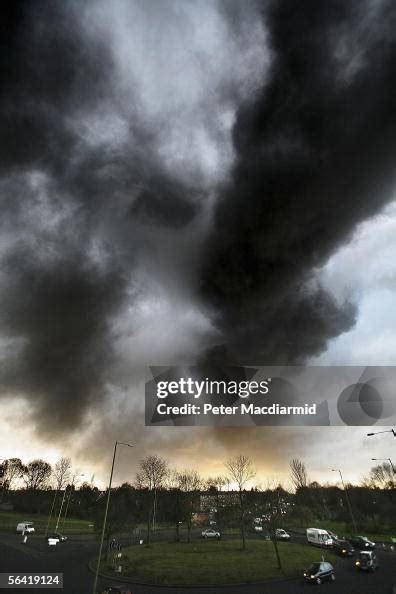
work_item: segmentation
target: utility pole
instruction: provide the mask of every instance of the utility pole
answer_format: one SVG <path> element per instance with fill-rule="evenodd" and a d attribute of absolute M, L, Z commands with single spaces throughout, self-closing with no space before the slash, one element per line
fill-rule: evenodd
<path fill-rule="evenodd" d="M 95 575 L 92 594 L 98 594 L 96 592 L 102 554 L 104 538 L 107 519 L 110 498 L 112 481 L 117 448 L 118 445 L 124 445 L 130 447 L 135 447 L 131 444 L 122 442 L 115 441 L 111 469 L 109 482 L 106 503 L 104 516 L 99 549 L 99 553 Z"/>
<path fill-rule="evenodd" d="M 347 503 L 347 504 L 351 518 L 355 533 L 357 532 L 357 528 L 355 520 L 352 509 L 351 503 L 349 497 L 348 492 L 345 485 L 341 471 L 342 470 L 336 469 L 332 469 L 333 472 L 337 472 L 340 474 L 341 482 L 343 486 L 343 490 L 344 490 Z"/>

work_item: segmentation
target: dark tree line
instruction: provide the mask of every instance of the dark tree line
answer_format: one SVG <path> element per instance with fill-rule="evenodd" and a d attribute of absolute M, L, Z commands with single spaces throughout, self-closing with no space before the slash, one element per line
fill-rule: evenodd
<path fill-rule="evenodd" d="M 118 532 L 127 529 L 131 535 L 134 528 L 146 524 L 144 540 L 149 545 L 158 525 L 165 524 L 174 527 L 175 540 L 180 541 L 182 528 L 185 541 L 190 542 L 193 525 L 208 525 L 209 520 L 216 524 L 217 529 L 239 528 L 243 549 L 247 546 L 247 535 L 254 530 L 254 522 L 259 519 L 273 540 L 277 558 L 276 529 L 297 526 L 306 527 L 318 520 L 336 520 L 344 523 L 346 531 L 353 531 L 344 488 L 334 485 L 323 485 L 310 480 L 304 463 L 296 458 L 290 462 L 290 474 L 293 492 L 278 485 L 263 489 L 253 484 L 255 473 L 252 462 L 247 456 L 239 455 L 226 461 L 224 475 L 204 480 L 195 469 L 171 470 L 166 461 L 158 456 L 147 456 L 141 460 L 135 481 L 112 489 L 106 537 L 108 539 Z M 57 509 L 66 490 L 67 495 L 64 499 L 68 517 L 90 519 L 99 530 L 102 524 L 105 494 L 86 481 L 79 485 L 69 459 L 61 458 L 53 467 L 44 460 L 34 460 L 25 465 L 18 459 L 5 460 L 0 466 L 1 493 L 0 501 L 11 503 L 16 511 L 47 514 L 52 507 Z M 396 504 L 394 475 L 388 464 L 382 464 L 372 468 L 368 477 L 359 485 L 345 485 L 359 529 L 376 533 L 396 525 Z"/>

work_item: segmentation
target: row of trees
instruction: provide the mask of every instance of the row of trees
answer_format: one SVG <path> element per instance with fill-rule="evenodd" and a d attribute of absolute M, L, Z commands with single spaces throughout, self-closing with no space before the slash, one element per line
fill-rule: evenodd
<path fill-rule="evenodd" d="M 4 460 L 0 465 L 0 486 L 3 492 L 7 492 L 22 484 L 26 490 L 41 490 L 53 487 L 59 491 L 69 483 L 73 477 L 71 458 L 61 457 L 53 467 L 46 461 L 42 459 L 35 459 L 24 465 L 19 458 L 12 458 Z"/>
<path fill-rule="evenodd" d="M 256 476 L 252 462 L 247 456 L 238 456 L 226 461 L 226 472 L 222 475 L 213 476 L 206 479 L 199 477 L 197 472 L 188 470 L 179 471 L 171 470 L 166 460 L 154 455 L 143 458 L 140 462 L 135 482 L 137 487 L 146 487 L 154 491 L 161 486 L 188 483 L 199 484 L 199 490 L 214 488 L 220 491 L 225 489 L 230 490 L 230 485 L 240 485 L 242 480 L 244 486 Z M 19 458 L 4 459 L 0 464 L 0 489 L 3 493 L 22 487 L 28 490 L 44 490 L 53 489 L 60 490 L 72 481 L 74 485 L 78 472 L 72 470 L 72 463 L 70 458 L 62 457 L 52 466 L 46 461 L 42 459 L 35 459 L 24 465 Z M 373 489 L 387 489 L 392 490 L 396 488 L 396 475 L 390 463 L 386 462 L 372 467 L 368 476 L 363 479 L 361 486 Z M 293 459 L 290 463 L 290 480 L 295 490 L 311 486 L 315 488 L 319 484 L 315 481 L 310 481 L 305 464 L 299 459 Z"/>
<path fill-rule="evenodd" d="M 259 518 L 273 538 L 277 527 L 297 524 L 307 526 L 317 519 L 350 522 L 345 490 L 333 485 L 322 485 L 310 480 L 304 462 L 296 458 L 290 462 L 290 480 L 294 487 L 293 493 L 278 485 L 267 483 L 265 488 L 253 484 L 256 473 L 251 459 L 241 454 L 226 461 L 223 474 L 207 478 L 201 477 L 196 469 L 175 470 L 161 457 L 154 455 L 141 459 L 134 485 L 126 483 L 112 491 L 107 533 L 108 539 L 127 524 L 131 527 L 146 523 L 146 541 L 149 545 L 158 522 L 175 526 L 175 539 L 180 541 L 180 526 L 185 528 L 187 543 L 191 540 L 192 527 L 198 516 L 214 520 L 219 528 L 239 527 L 242 545 L 245 549 L 247 532 L 253 529 L 253 522 Z M 56 495 L 66 488 L 68 495 L 65 506 L 70 507 L 67 515 L 93 520 L 98 529 L 102 526 L 105 494 L 89 483 L 77 484 L 78 473 L 73 472 L 70 459 L 62 458 L 52 467 L 44 460 L 34 460 L 24 466 L 20 460 L 13 459 L 3 462 L 3 500 L 12 501 L 15 509 L 20 511 L 48 513 L 50 506 L 53 513 L 58 513 L 53 507 L 65 499 Z M 374 468 L 360 486 L 346 485 L 360 528 L 370 524 L 370 530 L 396 524 L 395 484 L 392 470 L 386 463 Z M 17 489 L 18 480 L 23 488 Z"/>

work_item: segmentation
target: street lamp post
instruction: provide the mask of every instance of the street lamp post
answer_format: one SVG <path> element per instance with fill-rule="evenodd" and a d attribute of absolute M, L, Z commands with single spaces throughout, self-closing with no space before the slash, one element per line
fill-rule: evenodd
<path fill-rule="evenodd" d="M 367 433 L 367 436 L 373 436 L 378 434 L 387 433 L 392 433 L 395 438 L 396 438 L 396 433 L 395 429 L 392 429 L 388 430 L 375 432 Z"/>
<path fill-rule="evenodd" d="M 62 512 L 66 494 L 66 486 L 64 490 L 60 508 L 55 528 L 55 532 L 59 531 L 58 530 L 60 519 Z"/>
<path fill-rule="evenodd" d="M 345 494 L 346 499 L 349 511 L 354 529 L 355 533 L 357 532 L 357 529 L 355 520 L 352 509 L 351 503 L 349 497 L 343 478 L 342 474 L 340 469 L 332 469 L 333 472 L 337 472 L 339 473 Z"/>
<path fill-rule="evenodd" d="M 68 499 L 67 500 L 65 511 L 61 524 L 62 530 L 64 527 L 67 516 L 68 511 L 71 498 L 71 496 L 76 478 L 77 477 L 77 473 L 75 473 L 72 478 L 72 482 L 70 486 L 69 487 Z M 86 476 L 83 473 L 79 475 L 79 478 Z"/>
<path fill-rule="evenodd" d="M 370 460 L 375 461 L 389 461 L 391 467 L 394 474 L 396 473 L 396 469 L 391 459 L 389 458 L 383 459 L 373 458 Z"/>
<path fill-rule="evenodd" d="M 46 527 L 45 536 L 49 535 L 48 534 L 49 527 L 53 512 L 55 504 L 59 489 L 56 489 L 52 502 L 52 503 Z"/>
<path fill-rule="evenodd" d="M 106 502 L 103 524 L 102 529 L 99 549 L 99 553 L 95 575 L 93 587 L 93 594 L 96 594 L 96 591 L 101 560 L 103 547 L 104 537 L 106 524 L 109 505 L 111 489 L 114 467 L 116 457 L 117 447 L 119 445 L 124 445 L 130 447 L 135 447 L 131 444 L 122 442 L 115 441 L 111 469 Z"/>

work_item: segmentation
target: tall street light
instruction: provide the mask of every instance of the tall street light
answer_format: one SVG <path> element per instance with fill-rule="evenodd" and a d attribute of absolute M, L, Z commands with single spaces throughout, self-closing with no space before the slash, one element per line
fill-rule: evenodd
<path fill-rule="evenodd" d="M 59 511 L 55 528 L 55 532 L 58 532 L 59 524 L 62 512 L 66 494 L 67 487 L 65 487 L 63 494 L 63 495 L 60 508 Z"/>
<path fill-rule="evenodd" d="M 69 491 L 65 511 L 61 524 L 62 530 L 64 527 L 67 516 L 68 511 L 72 493 L 74 486 L 76 478 L 78 479 L 85 476 L 84 472 L 80 474 L 74 473 L 73 477 L 72 478 L 72 482 L 70 486 L 69 484 Z"/>
<path fill-rule="evenodd" d="M 393 473 L 396 473 L 396 469 L 391 459 L 389 458 L 383 459 L 373 458 L 370 460 L 375 461 L 389 461 L 390 465 L 392 469 Z"/>
<path fill-rule="evenodd" d="M 109 505 L 111 489 L 114 467 L 116 457 L 117 447 L 118 445 L 122 445 L 133 448 L 134 444 L 125 443 L 123 442 L 115 441 L 113 455 L 110 477 L 109 482 L 103 523 L 100 542 L 99 553 L 95 575 L 94 583 L 93 588 L 93 594 L 96 594 L 97 585 L 103 546 L 105 530 Z"/>
<path fill-rule="evenodd" d="M 352 508 L 348 493 L 344 482 L 342 474 L 340 469 L 332 469 L 333 472 L 337 472 L 339 473 L 345 494 L 346 499 L 349 511 L 353 525 L 355 533 L 357 532 L 357 529 L 355 519 L 352 510 Z"/>
<path fill-rule="evenodd" d="M 396 438 L 396 433 L 395 429 L 392 429 L 388 430 L 375 432 L 367 433 L 367 436 L 372 436 L 383 433 L 392 433 L 395 438 Z"/>
<path fill-rule="evenodd" d="M 59 490 L 60 489 L 56 489 L 52 502 L 52 503 L 46 527 L 45 536 L 49 535 L 48 534 L 49 527 L 53 512 L 56 500 Z"/>

